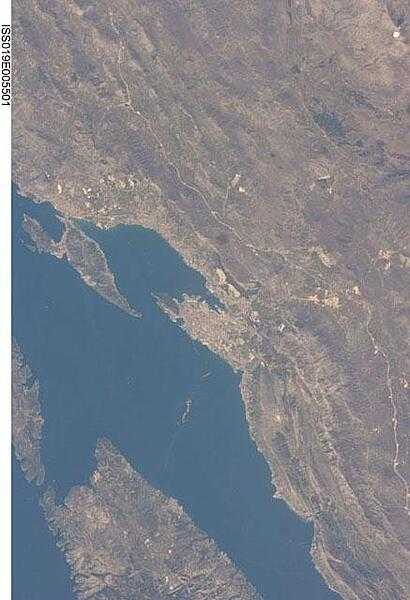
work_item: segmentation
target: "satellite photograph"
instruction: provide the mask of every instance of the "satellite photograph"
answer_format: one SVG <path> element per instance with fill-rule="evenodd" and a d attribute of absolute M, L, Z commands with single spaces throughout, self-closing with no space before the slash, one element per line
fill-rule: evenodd
<path fill-rule="evenodd" d="M 6 35 L 11 35 L 12 65 L 12 600 L 410 600 L 410 0 L 12 0 L 12 26 L 2 26 L 3 70 Z"/>

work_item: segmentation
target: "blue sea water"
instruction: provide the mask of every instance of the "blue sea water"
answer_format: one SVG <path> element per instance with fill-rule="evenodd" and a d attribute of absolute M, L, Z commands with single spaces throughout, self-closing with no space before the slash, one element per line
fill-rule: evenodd
<path fill-rule="evenodd" d="M 21 218 L 23 212 L 34 215 L 54 236 L 59 233 L 50 205 L 36 205 L 14 193 L 13 327 L 15 336 L 41 385 L 42 411 L 45 419 L 43 453 L 48 480 L 54 483 L 61 499 L 73 485 L 85 483 L 94 466 L 93 453 L 98 436 L 106 436 L 151 483 L 179 501 L 198 526 L 216 541 L 267 600 L 329 600 L 337 597 L 325 584 L 313 565 L 309 552 L 313 529 L 294 515 L 283 502 L 273 499 L 269 469 L 250 438 L 239 390 L 239 378 L 226 363 L 187 336 L 158 309 L 152 294 L 179 296 L 183 293 L 200 295 L 211 303 L 215 301 L 206 289 L 202 277 L 184 264 L 179 255 L 155 233 L 138 227 L 119 227 L 103 232 L 86 223 L 81 226 L 103 248 L 120 290 L 143 315 L 143 319 L 135 319 L 104 300 L 84 284 L 74 270 L 64 261 L 30 252 L 22 242 Z M 14 600 L 51 600 L 67 598 L 67 573 L 61 566 L 62 557 L 58 550 L 49 553 L 50 537 L 32 503 L 32 518 L 23 515 L 19 497 L 32 497 L 34 493 L 21 477 L 14 476 L 14 523 L 25 518 L 24 527 L 14 525 Z M 34 577 L 43 572 L 43 587 L 40 595 L 28 595 L 20 581 L 25 578 L 29 587 Z M 26 549 L 33 539 L 37 539 L 35 557 Z M 189 399 L 191 410 L 185 422 L 180 423 Z M 47 580 L 54 563 L 61 567 L 54 569 L 51 583 Z M 55 592 L 58 581 L 61 586 L 59 594 Z"/>

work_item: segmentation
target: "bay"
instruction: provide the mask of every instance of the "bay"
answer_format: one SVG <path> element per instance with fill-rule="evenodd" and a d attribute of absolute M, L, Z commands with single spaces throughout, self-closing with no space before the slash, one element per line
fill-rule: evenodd
<path fill-rule="evenodd" d="M 55 226 L 50 205 L 36 205 L 14 193 L 13 327 L 15 336 L 41 385 L 44 422 L 43 452 L 48 480 L 53 482 L 61 499 L 72 486 L 86 482 L 94 464 L 93 453 L 97 439 L 105 435 L 150 482 L 178 500 L 200 528 L 216 541 L 267 600 L 336 599 L 316 570 L 309 553 L 313 528 L 298 518 L 283 502 L 274 499 L 269 469 L 250 437 L 239 389 L 239 376 L 224 362 L 200 344 L 192 340 L 163 314 L 155 304 L 154 294 L 165 294 L 180 297 L 182 293 L 199 295 L 211 303 L 216 302 L 206 289 L 203 278 L 184 263 L 179 255 L 155 233 L 139 227 L 123 226 L 104 231 L 83 223 L 84 232 L 98 241 L 115 276 L 120 291 L 144 316 L 137 320 L 104 300 L 84 284 L 76 272 L 64 261 L 31 252 L 22 242 L 21 218 L 23 212 L 33 215 L 50 231 Z M 24 542 L 19 529 L 15 543 L 17 547 Z M 183 423 L 182 416 L 189 405 L 191 410 Z M 55 599 L 51 593 L 42 600 Z M 26 560 L 25 569 L 33 568 Z"/>

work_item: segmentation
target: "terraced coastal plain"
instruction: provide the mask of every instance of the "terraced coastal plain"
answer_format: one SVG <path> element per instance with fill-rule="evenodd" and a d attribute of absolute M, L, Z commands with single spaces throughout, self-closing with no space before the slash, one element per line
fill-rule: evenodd
<path fill-rule="evenodd" d="M 139 225 L 157 232 L 202 274 L 220 306 L 211 306 L 193 294 L 174 300 L 157 297 L 158 305 L 192 337 L 226 360 L 241 376 L 241 390 L 250 432 L 271 470 L 274 493 L 314 526 L 313 559 L 330 587 L 347 600 L 407 599 L 410 590 L 409 453 L 409 181 L 410 177 L 409 8 L 405 0 L 282 0 L 277 1 L 158 0 L 78 1 L 14 0 L 14 106 L 13 179 L 21 193 L 40 202 L 51 201 L 66 225 L 65 237 L 58 247 L 45 240 L 34 221 L 27 221 L 31 236 L 66 258 L 98 293 L 135 317 L 140 315 L 118 291 L 101 250 L 76 227 L 80 218 L 106 230 L 121 224 Z M 81 262 L 81 251 L 94 259 Z"/>

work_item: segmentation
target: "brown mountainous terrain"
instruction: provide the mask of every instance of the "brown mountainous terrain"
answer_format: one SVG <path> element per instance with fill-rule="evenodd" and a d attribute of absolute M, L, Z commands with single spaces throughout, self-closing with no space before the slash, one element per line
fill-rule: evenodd
<path fill-rule="evenodd" d="M 276 491 L 302 516 L 315 522 L 314 560 L 331 587 L 348 600 L 406 599 L 410 589 L 408 353 L 409 292 L 410 108 L 409 7 L 406 1 L 364 0 L 230 0 L 118 0 L 114 4 L 105 0 L 14 0 L 14 140 L 13 179 L 22 193 L 35 199 L 51 201 L 66 219 L 84 217 L 105 228 L 124 222 L 153 228 L 172 244 L 190 264 L 201 271 L 226 308 L 218 313 L 190 297 L 167 311 L 181 318 L 184 328 L 243 372 L 242 389 L 251 433 L 270 466 Z"/>

